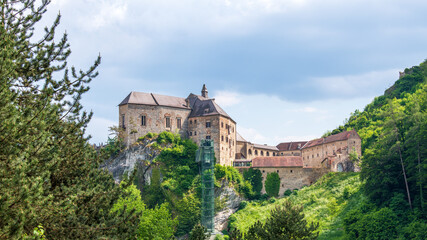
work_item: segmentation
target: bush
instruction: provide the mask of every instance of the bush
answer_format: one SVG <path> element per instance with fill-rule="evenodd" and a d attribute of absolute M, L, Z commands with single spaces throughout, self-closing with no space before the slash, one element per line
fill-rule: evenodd
<path fill-rule="evenodd" d="M 306 220 L 304 219 L 304 215 L 302 206 L 293 206 L 290 201 L 285 201 L 283 205 L 277 207 L 271 211 L 271 215 L 267 219 L 264 225 L 259 221 L 254 224 L 249 228 L 248 232 L 245 236 L 246 239 L 317 239 L 318 235 L 316 231 L 319 225 L 314 223 L 308 224 Z"/>
<path fill-rule="evenodd" d="M 286 196 L 290 196 L 292 194 L 292 190 L 288 189 L 284 192 L 284 194 L 282 195 Z"/>
<path fill-rule="evenodd" d="M 268 173 L 267 176 L 265 183 L 265 190 L 267 194 L 271 197 L 277 197 L 280 189 L 280 179 L 278 173 L 274 172 L 270 173 Z"/>
<path fill-rule="evenodd" d="M 241 201 L 239 205 L 238 211 L 239 210 L 244 209 L 246 207 L 248 203 L 247 201 Z"/>
<path fill-rule="evenodd" d="M 256 195 L 260 195 L 260 193 L 262 189 L 262 174 L 260 170 L 258 169 L 249 168 L 248 170 L 244 171 L 243 176 L 245 180 L 249 181 L 252 186 L 252 188 L 254 192 Z"/>
<path fill-rule="evenodd" d="M 359 209 L 354 209 L 348 213 L 344 220 L 345 229 L 349 237 L 353 239 L 382 239 L 386 240 L 391 239 L 395 239 L 397 236 L 397 232 L 396 225 L 398 225 L 397 218 L 393 211 L 388 208 L 382 208 L 377 211 L 373 211 L 366 213 Z"/>

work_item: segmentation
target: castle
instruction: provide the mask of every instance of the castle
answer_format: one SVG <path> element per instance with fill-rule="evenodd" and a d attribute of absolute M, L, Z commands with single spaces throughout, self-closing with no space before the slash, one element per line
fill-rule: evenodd
<path fill-rule="evenodd" d="M 214 143 L 215 156 L 218 163 L 227 166 L 233 166 L 243 171 L 246 168 L 252 167 L 262 170 L 264 180 L 267 174 L 273 171 L 277 172 L 283 181 L 281 191 L 297 188 L 310 184 L 326 172 L 333 171 L 358 171 L 358 166 L 350 158 L 351 153 L 361 156 L 361 139 L 355 131 L 348 131 L 326 137 L 308 141 L 280 143 L 276 146 L 269 146 L 265 144 L 256 144 L 245 140 L 237 131 L 236 122 L 217 104 L 213 98 L 209 98 L 207 89 L 204 84 L 200 95 L 190 93 L 187 98 L 168 96 L 150 93 L 132 92 L 119 104 L 119 126 L 125 131 L 124 140 L 127 145 L 135 143 L 139 137 L 143 136 L 150 132 L 159 133 L 165 131 L 178 133 L 184 138 L 189 138 L 199 145 L 202 139 L 212 139 Z"/>

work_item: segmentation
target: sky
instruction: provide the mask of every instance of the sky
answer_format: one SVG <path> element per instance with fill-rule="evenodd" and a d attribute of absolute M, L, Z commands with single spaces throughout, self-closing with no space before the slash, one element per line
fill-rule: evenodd
<path fill-rule="evenodd" d="M 83 97 L 82 103 L 87 111 L 93 111 L 93 118 L 87 129 L 93 143 L 106 142 L 109 133 L 108 127 L 118 124 L 118 105 L 131 91 L 148 92 L 181 97 L 187 97 L 189 93 L 199 94 L 204 83 L 207 87 L 210 95 L 237 123 L 237 131 L 247 140 L 255 143 L 274 145 L 284 141 L 311 140 L 340 125 L 354 110 L 363 108 L 398 79 L 398 72 L 427 60 L 427 1 L 423 0 L 321 0 L 122 0 L 53 0 L 39 26 L 50 25 L 60 11 L 62 18 L 56 34 L 68 33 L 72 53 L 68 62 L 77 68 L 88 69 L 99 54 L 103 58 L 99 70 L 99 76 L 90 83 L 91 90 Z"/>

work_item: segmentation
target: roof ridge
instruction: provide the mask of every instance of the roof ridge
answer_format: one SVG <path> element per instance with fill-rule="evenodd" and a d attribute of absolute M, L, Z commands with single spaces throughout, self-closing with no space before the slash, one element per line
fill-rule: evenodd
<path fill-rule="evenodd" d="M 155 97 L 153 93 L 150 93 L 153 99 L 158 106 L 159 104 Z"/>

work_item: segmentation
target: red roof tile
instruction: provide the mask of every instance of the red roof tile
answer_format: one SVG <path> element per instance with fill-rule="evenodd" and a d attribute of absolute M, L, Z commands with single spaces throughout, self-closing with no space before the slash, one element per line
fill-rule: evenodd
<path fill-rule="evenodd" d="M 255 167 L 302 167 L 303 165 L 302 158 L 299 156 L 274 156 L 270 157 L 257 157 L 253 159 L 252 160 L 252 166 Z"/>

